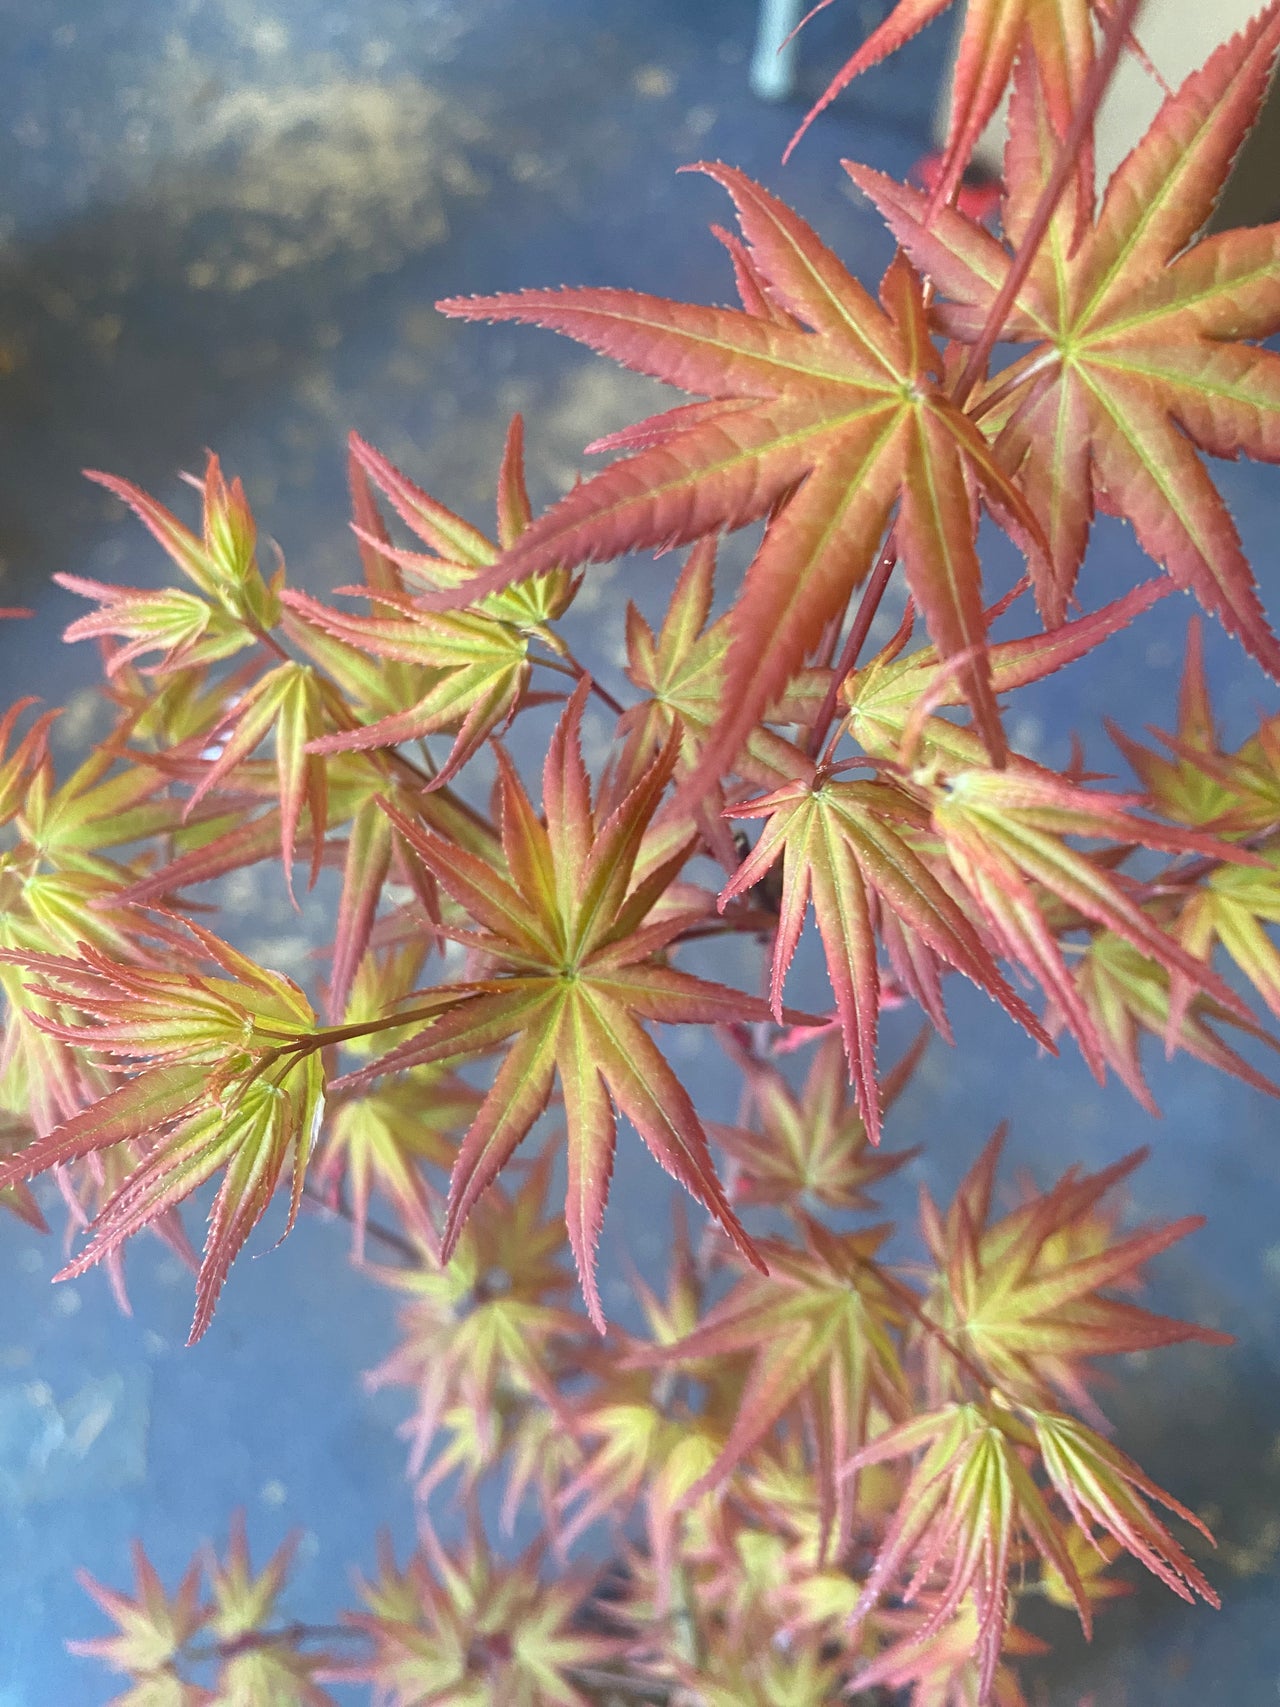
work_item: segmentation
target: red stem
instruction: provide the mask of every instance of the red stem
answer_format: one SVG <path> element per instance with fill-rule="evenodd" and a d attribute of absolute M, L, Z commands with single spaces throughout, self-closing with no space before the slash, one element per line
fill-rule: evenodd
<path fill-rule="evenodd" d="M 898 557 L 892 531 L 880 557 L 867 583 L 817 718 L 810 734 L 808 749 L 810 757 L 816 757 L 822 746 L 836 709 L 841 684 L 854 667 L 883 598 Z"/>

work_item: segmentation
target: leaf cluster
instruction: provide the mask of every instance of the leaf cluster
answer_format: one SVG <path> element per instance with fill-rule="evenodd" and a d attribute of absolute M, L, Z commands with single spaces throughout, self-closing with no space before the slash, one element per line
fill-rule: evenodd
<path fill-rule="evenodd" d="M 350 443 L 354 581 L 322 598 L 279 561 L 265 573 L 246 491 L 209 456 L 196 528 L 119 476 L 94 474 L 140 520 L 179 578 L 159 591 L 60 577 L 92 607 L 66 633 L 102 652 L 101 741 L 78 766 L 55 760 L 55 713 L 23 700 L 0 718 L 0 1205 L 43 1227 L 54 1180 L 79 1246 L 59 1278 L 104 1264 L 122 1302 L 128 1241 L 155 1232 L 197 1270 L 193 1339 L 207 1331 L 232 1265 L 259 1223 L 314 1207 L 351 1223 L 354 1260 L 398 1298 L 399 1342 L 370 1379 L 410 1392 L 409 1459 L 423 1541 L 405 1568 L 386 1553 L 331 1655 L 274 1614 L 288 1555 L 254 1576 L 240 1528 L 227 1556 L 166 1591 L 140 1551 L 135 1596 L 91 1589 L 120 1630 L 93 1651 L 132 1679 L 133 1707 L 322 1703 L 326 1678 L 365 1683 L 386 1703 L 820 1703 L 883 1685 L 925 1707 L 1020 1702 L 1018 1605 L 1033 1594 L 1073 1608 L 1087 1633 L 1123 1550 L 1184 1597 L 1215 1598 L 1182 1526 L 1203 1527 L 1112 1441 L 1095 1393 L 1095 1360 L 1219 1334 L 1147 1311 L 1132 1299 L 1146 1264 L 1197 1223 L 1125 1229 L 1113 1197 L 1135 1158 L 1000 1201 L 994 1141 L 945 1207 L 922 1195 L 915 1263 L 868 1214 L 916 1152 L 879 1148 L 893 1109 L 934 1035 L 949 1043 L 952 974 L 983 990 L 1048 1056 L 1068 1037 L 1099 1081 L 1113 1071 L 1149 1110 L 1144 1038 L 1277 1094 L 1258 1063 L 1280 1012 L 1280 724 L 1269 714 L 1232 749 L 1220 737 L 1194 618 L 1174 729 L 1146 738 L 1111 730 L 1134 786 L 1018 750 L 1017 696 L 1083 661 L 1179 587 L 1275 678 L 1280 654 L 1234 524 L 1204 458 L 1280 459 L 1280 225 L 1200 237 L 1280 50 L 1279 0 L 1165 98 L 1151 129 L 1099 194 L 1091 130 L 1109 74 L 1134 41 L 1134 0 L 967 0 L 951 132 L 927 190 L 845 163 L 895 239 L 896 256 L 873 292 L 787 203 L 724 163 L 701 165 L 732 201 L 734 308 L 572 287 L 448 299 L 446 314 L 550 327 L 693 398 L 589 447 L 611 460 L 541 511 L 529 500 L 519 417 L 497 468 L 493 536 L 450 510 L 360 437 Z M 617 1145 L 637 1143 L 709 1217 L 695 1235 L 676 1212 L 664 1282 L 634 1282 L 628 1331 L 606 1321 L 622 1292 L 600 1256 Z M 659 621 L 630 608 L 598 680 L 574 653 L 592 564 L 690 547 Z M 504 1561 L 476 1520 L 450 1555 L 427 1515 L 444 1487 L 472 1511 L 482 1485 L 498 1486 L 508 1521 L 536 1501 L 546 1544 Z M 249 951 L 236 897 L 278 883 L 320 950 L 297 979 Z M 1088 550 L 1098 513 L 1125 518 L 1160 575 L 1128 591 L 1102 585 Z M 1007 92 L 1009 141 L 998 208 L 961 194 L 973 143 Z M 737 1120 L 709 1122 L 683 1043 L 720 1050 L 744 1086 Z M 840 87 L 927 24 L 946 0 L 901 0 L 836 80 Z M 786 985 L 812 914 L 832 1011 L 791 1010 Z M 754 522 L 763 529 L 741 584 L 716 603 L 717 542 Z M 881 1014 L 911 1004 L 925 1022 L 917 1044 L 882 1073 Z M 997 584 L 979 546 L 984 511 L 1025 561 L 1015 585 Z M 731 942 L 759 961 L 759 980 L 713 981 L 705 945 Z M 555 1572 L 601 1526 L 610 1536 L 607 1569 Z M 209 1215 L 202 1257 L 183 1228 L 192 1203 Z M 536 742 L 541 776 L 514 761 Z"/>

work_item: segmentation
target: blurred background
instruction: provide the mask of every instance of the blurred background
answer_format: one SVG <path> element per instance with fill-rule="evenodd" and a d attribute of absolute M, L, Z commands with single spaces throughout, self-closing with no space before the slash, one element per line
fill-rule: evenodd
<path fill-rule="evenodd" d="M 59 639 L 83 605 L 49 584 L 53 571 L 146 585 L 165 579 L 160 552 L 79 469 L 111 469 L 194 517 L 179 471 L 201 468 L 206 445 L 244 479 L 262 532 L 280 544 L 294 583 L 321 593 L 354 574 L 343 473 L 345 432 L 355 426 L 438 497 L 485 527 L 506 419 L 524 411 L 535 504 L 553 499 L 584 466 L 581 446 L 653 407 L 659 389 L 544 333 L 446 323 L 431 307 L 438 296 L 568 282 L 628 286 L 706 302 L 730 299 L 729 267 L 705 226 L 728 215 L 716 186 L 675 169 L 701 157 L 731 161 L 786 196 L 869 284 L 888 261 L 888 240 L 837 165 L 847 155 L 902 177 L 928 147 L 951 38 L 947 20 L 843 96 L 783 169 L 780 154 L 801 113 L 888 5 L 838 0 L 803 33 L 794 103 L 763 105 L 748 89 L 756 16 L 748 0 L 219 0 L 0 0 L 0 603 L 35 606 L 35 622 L 0 626 L 0 694 L 69 705 L 54 738 L 68 757 L 93 739 L 95 654 Z M 285 1611 L 321 1623 L 351 1601 L 350 1566 L 371 1567 L 379 1525 L 408 1547 L 415 1523 L 396 1432 L 408 1395 L 368 1391 L 360 1378 L 394 1343 L 393 1298 L 347 1266 L 348 1229 L 312 1214 L 278 1251 L 261 1235 L 236 1269 L 209 1337 L 187 1352 L 191 1279 L 156 1240 L 141 1239 L 127 1261 L 134 1315 L 119 1315 L 100 1274 L 50 1289 L 61 1245 L 0 1220 L 0 1707 L 97 1707 L 114 1693 L 108 1676 L 61 1645 L 104 1629 L 73 1568 L 125 1587 L 129 1538 L 138 1535 L 167 1579 L 243 1505 L 256 1559 L 299 1527 L 301 1561 Z M 915 1179 L 947 1192 L 1000 1118 L 1012 1119 L 1012 1158 L 1044 1183 L 1075 1160 L 1095 1167 L 1147 1142 L 1155 1153 L 1131 1191 L 1135 1218 L 1207 1213 L 1211 1224 L 1159 1265 L 1155 1304 L 1238 1335 L 1233 1353 L 1171 1351 L 1132 1367 L 1103 1399 L 1126 1450 L 1217 1528 L 1220 1616 L 1146 1589 L 1106 1613 L 1090 1651 L 1065 1617 L 1048 1628 L 1062 1648 L 1037 1685 L 1055 1707 L 1094 1691 L 1097 1707 L 1272 1702 L 1280 1695 L 1280 1215 L 1274 1107 L 1185 1058 L 1149 1063 L 1165 1120 L 1150 1121 L 1121 1090 L 1097 1088 L 1074 1055 L 1047 1065 L 982 997 L 952 988 L 958 1049 L 935 1045 L 889 1126 L 889 1143 L 927 1147 L 889 1204 L 909 1215 Z M 1061 682 L 1021 696 L 1020 745 L 1062 764 L 1075 727 L 1097 769 L 1118 768 L 1100 719 L 1171 724 L 1188 603 L 1172 599 Z M 678 567 L 669 560 L 592 571 L 575 612 L 581 652 L 602 675 L 618 671 L 625 599 L 659 611 Z M 625 1135 L 606 1239 L 607 1307 L 626 1315 L 625 1251 L 654 1270 L 664 1180 Z M 305 977 L 311 945 L 327 933 L 323 890 L 294 915 L 275 870 L 221 896 L 268 963 Z M 1276 476 L 1253 466 L 1216 469 L 1275 610 Z M 1213 630 L 1206 645 L 1228 739 L 1275 706 L 1274 689 Z M 1081 592 L 1095 606 L 1149 573 L 1123 528 L 1103 523 Z M 696 1077 L 708 1118 L 732 1118 L 736 1085 L 710 1045 Z M 793 999 L 826 1005 L 813 957 L 800 957 Z M 910 1016 L 891 1015 L 886 1060 L 911 1031 Z M 724 587 L 744 561 L 742 544 L 725 552 Z"/>

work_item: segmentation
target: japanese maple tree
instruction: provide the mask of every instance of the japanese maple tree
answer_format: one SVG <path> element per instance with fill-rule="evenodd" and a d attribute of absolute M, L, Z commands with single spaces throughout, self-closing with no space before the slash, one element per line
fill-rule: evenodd
<path fill-rule="evenodd" d="M 984 990 L 1049 1058 L 1066 1037 L 1100 1081 L 1113 1071 L 1148 1109 L 1144 1036 L 1277 1095 L 1261 1066 L 1280 1002 L 1280 715 L 1224 747 L 1192 618 L 1181 695 L 1169 732 L 1110 730 L 1133 786 L 1020 750 L 1018 695 L 1080 661 L 1181 587 L 1275 680 L 1280 651 L 1233 520 L 1203 458 L 1280 456 L 1280 225 L 1202 235 L 1280 52 L 1278 0 L 1185 80 L 1105 187 L 1094 184 L 1093 120 L 1120 54 L 1141 52 L 1137 0 L 966 0 L 949 136 L 926 189 L 844 162 L 897 244 L 873 292 L 789 206 L 728 164 L 701 164 L 732 201 L 732 309 L 594 287 L 449 297 L 446 315 L 546 326 L 694 398 L 587 447 L 611 459 L 539 514 L 527 495 L 519 417 L 498 468 L 492 539 L 358 437 L 350 445 L 354 581 L 325 600 L 262 566 L 243 488 L 208 458 L 199 533 L 118 474 L 92 475 L 133 510 L 182 578 L 159 592 L 59 576 L 92 606 L 66 633 L 101 647 L 111 732 L 77 769 L 54 763 L 51 711 L 21 700 L 0 717 L 0 1206 L 44 1230 L 55 1180 L 77 1245 L 58 1279 L 103 1265 L 123 1303 L 128 1242 L 150 1231 L 196 1270 L 193 1341 L 208 1331 L 239 1252 L 277 1198 L 287 1231 L 307 1206 L 351 1222 L 354 1261 L 399 1299 L 399 1343 L 371 1378 L 412 1392 L 409 1468 L 422 1542 L 404 1565 L 387 1545 L 340 1626 L 282 1621 L 289 1546 L 255 1573 L 243 1524 L 167 1587 L 138 1545 L 134 1594 L 86 1581 L 117 1633 L 77 1644 L 129 1679 L 121 1707 L 320 1707 L 345 1683 L 392 1707 L 579 1707 L 643 1699 L 676 1707 L 816 1707 L 886 1689 L 920 1707 L 1024 1703 L 1017 1662 L 1044 1645 L 1016 1621 L 1034 1596 L 1071 1608 L 1087 1636 L 1131 1557 L 1181 1597 L 1217 1603 L 1204 1523 L 1110 1438 L 1097 1360 L 1225 1335 L 1152 1312 L 1134 1299 L 1148 1263 L 1200 1223 L 1126 1226 L 1120 1190 L 1142 1156 L 1003 1187 L 997 1133 L 946 1204 L 921 1193 L 913 1261 L 876 1205 L 916 1153 L 893 1146 L 894 1103 L 948 1024 L 952 974 Z M 677 1184 L 663 1285 L 636 1280 L 632 1329 L 609 1325 L 596 1265 L 617 1145 L 639 1141 Z M 338 895 L 335 930 L 310 989 L 249 957 L 199 886 L 275 862 L 297 907 L 325 873 Z M 617 635 L 618 680 L 594 680 L 572 651 L 564 620 L 598 562 L 690 547 L 657 628 L 632 605 Z M 743 1085 L 735 1122 L 708 1118 L 676 1044 L 653 1027 L 703 1027 Z M 1087 551 L 1098 511 L 1129 522 L 1154 574 L 1129 591 L 1102 584 Z M 1008 96 L 1003 196 L 984 223 L 962 184 L 977 138 Z M 947 0 L 899 0 L 814 110 L 944 10 Z M 507 1519 L 535 1501 L 544 1539 L 507 1557 L 479 1518 L 481 1486 L 498 1486 Z M 793 957 L 812 920 L 831 990 L 810 1013 L 786 1005 Z M 714 615 L 718 539 L 764 524 L 742 582 Z M 984 510 L 1024 560 L 1017 586 L 994 585 L 979 545 Z M 879 1060 L 881 1011 L 909 1003 L 923 1030 L 897 1062 Z M 759 960 L 751 989 L 715 978 L 707 946 L 732 941 Z M 465 1542 L 451 1550 L 431 1510 L 443 1486 L 467 1512 Z M 899 581 L 905 609 L 895 634 L 871 650 L 874 619 Z M 209 1210 L 202 1257 L 184 1230 L 192 1199 Z M 541 776 L 511 756 L 538 742 Z"/>

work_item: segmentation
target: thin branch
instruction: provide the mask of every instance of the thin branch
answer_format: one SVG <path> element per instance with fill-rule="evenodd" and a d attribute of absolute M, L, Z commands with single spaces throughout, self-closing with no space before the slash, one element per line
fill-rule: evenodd
<path fill-rule="evenodd" d="M 855 666 L 887 588 L 898 558 L 892 530 L 880 558 L 867 582 L 850 630 L 834 670 L 832 679 L 809 738 L 808 749 L 810 757 L 816 757 L 824 742 L 838 703 L 840 689 L 845 679 Z"/>
<path fill-rule="evenodd" d="M 634 1678 L 602 1669 L 587 1667 L 574 1667 L 567 1674 L 579 1688 L 600 1692 L 610 1692 L 659 1707 L 666 1707 L 672 1698 L 671 1689 L 657 1680 Z"/>
<path fill-rule="evenodd" d="M 544 658 L 534 658 L 534 662 L 570 675 L 579 681 L 586 679 L 590 682 L 591 691 L 617 716 L 624 716 L 626 708 L 590 674 L 575 656 L 561 636 L 542 624 L 535 631 L 544 644 L 557 655 L 559 662 Z"/>
<path fill-rule="evenodd" d="M 366 1237 L 396 1252 L 412 1267 L 421 1267 L 424 1253 L 411 1239 L 372 1217 L 365 1216 L 364 1227 Z M 308 1181 L 303 1184 L 303 1197 L 318 1207 L 354 1226 L 355 1212 L 343 1196 L 327 1197 L 312 1182 Z"/>
<path fill-rule="evenodd" d="M 1141 0 L 1120 0 L 1108 23 L 1101 51 L 1091 67 L 1050 176 L 1040 194 L 1016 255 L 957 383 L 952 399 L 961 408 L 984 372 L 1017 297 L 1028 276 L 1058 204 L 1068 186 L 1126 42 Z"/>
<path fill-rule="evenodd" d="M 277 1629 L 253 1629 L 234 1637 L 183 1647 L 182 1657 L 188 1664 L 197 1665 L 226 1660 L 256 1649 L 281 1646 L 296 1647 L 307 1642 L 329 1642 L 336 1639 L 368 1641 L 367 1633 L 353 1626 L 341 1624 L 313 1625 L 298 1620 Z"/>

